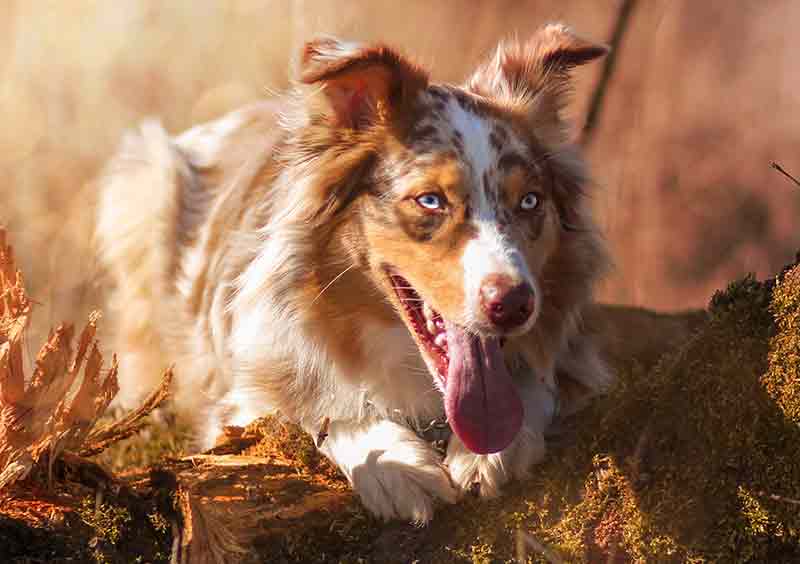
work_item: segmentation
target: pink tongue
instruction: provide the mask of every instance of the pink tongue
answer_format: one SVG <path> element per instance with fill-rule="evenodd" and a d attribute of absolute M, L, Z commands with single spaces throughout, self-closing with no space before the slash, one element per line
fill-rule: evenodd
<path fill-rule="evenodd" d="M 447 323 L 449 365 L 445 387 L 445 410 L 451 427 L 467 448 L 478 454 L 488 454 L 504 450 L 517 435 L 521 426 L 524 408 L 506 366 L 498 338 L 483 338 L 468 334 L 460 328 Z"/>

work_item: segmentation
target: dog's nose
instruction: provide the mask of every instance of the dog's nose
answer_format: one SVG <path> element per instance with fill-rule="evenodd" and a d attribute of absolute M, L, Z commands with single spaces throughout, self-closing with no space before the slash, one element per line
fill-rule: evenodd
<path fill-rule="evenodd" d="M 506 275 L 490 275 L 484 282 L 480 290 L 481 305 L 485 314 L 492 323 L 503 330 L 510 330 L 524 324 L 533 313 L 535 306 L 535 298 L 533 289 L 526 281 L 515 285 L 510 277 Z"/>

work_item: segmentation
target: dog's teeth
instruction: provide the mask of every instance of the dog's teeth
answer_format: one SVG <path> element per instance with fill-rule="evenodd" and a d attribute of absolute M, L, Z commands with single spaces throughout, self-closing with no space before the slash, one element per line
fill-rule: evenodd
<path fill-rule="evenodd" d="M 429 319 L 427 319 L 426 327 L 429 333 L 434 334 L 436 333 L 436 327 L 434 323 Z"/>
<path fill-rule="evenodd" d="M 434 314 L 432 308 L 425 302 L 423 302 L 423 313 L 426 319 L 430 320 L 429 321 L 433 319 Z"/>
<path fill-rule="evenodd" d="M 447 337 L 445 333 L 438 333 L 434 339 L 434 342 L 438 347 L 443 348 L 447 348 Z"/>

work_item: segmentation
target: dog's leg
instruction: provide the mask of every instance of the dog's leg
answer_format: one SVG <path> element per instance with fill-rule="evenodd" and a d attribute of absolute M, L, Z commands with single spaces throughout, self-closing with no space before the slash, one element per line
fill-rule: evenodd
<path fill-rule="evenodd" d="M 195 402 L 196 413 L 195 428 L 199 431 L 196 440 L 196 446 L 201 450 L 207 450 L 215 446 L 216 442 L 223 435 L 225 426 L 235 426 L 244 427 L 261 417 L 275 412 L 273 398 L 256 390 L 251 389 L 234 387 L 217 400 L 211 396 L 202 402 Z"/>
<path fill-rule="evenodd" d="M 349 481 L 367 509 L 383 519 L 400 518 L 423 524 L 429 522 L 433 515 L 433 502 L 435 497 L 450 503 L 456 502 L 457 493 L 436 451 L 406 427 L 388 420 L 374 420 L 366 422 L 335 421 L 330 423 L 327 436 L 320 450 L 338 465 Z M 319 429 L 305 429 L 315 436 Z"/>
<path fill-rule="evenodd" d="M 591 337 L 584 335 L 576 335 L 570 340 L 564 353 L 560 355 L 556 366 L 559 397 L 559 417 L 566 417 L 579 411 L 587 405 L 592 398 L 607 391 L 611 386 L 614 380 L 613 376 Z"/>
<path fill-rule="evenodd" d="M 160 355 L 158 344 L 148 340 L 142 339 L 140 335 L 122 334 L 117 336 L 115 351 L 119 354 L 120 393 L 115 397 L 113 404 L 125 410 L 132 410 L 138 408 L 144 399 L 158 387 L 159 379 L 166 368 L 165 364 Z"/>
<path fill-rule="evenodd" d="M 552 382 L 552 378 L 529 377 L 526 381 L 519 384 L 520 395 L 524 405 L 525 415 L 522 428 L 514 441 L 503 451 L 488 455 L 481 455 L 470 452 L 454 434 L 450 441 L 445 461 L 453 481 L 462 492 L 474 491 L 476 487 L 482 497 L 496 497 L 505 483 L 512 479 L 522 479 L 528 476 L 531 466 L 541 461 L 545 453 L 544 431 L 553 419 L 556 405 L 555 390 L 547 382 Z"/>

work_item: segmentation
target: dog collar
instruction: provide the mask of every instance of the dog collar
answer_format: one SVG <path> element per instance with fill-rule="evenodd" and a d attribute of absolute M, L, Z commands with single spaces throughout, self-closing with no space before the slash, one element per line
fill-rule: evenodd
<path fill-rule="evenodd" d="M 389 417 L 390 420 L 403 424 L 415 433 L 419 438 L 428 443 L 444 458 L 446 454 L 449 441 L 453 433 L 445 414 L 424 423 L 418 419 L 403 415 L 401 411 L 396 409 L 393 416 Z M 365 399 L 363 404 L 366 413 L 374 410 L 374 405 L 369 399 Z"/>
<path fill-rule="evenodd" d="M 448 444 L 453 432 L 445 415 L 431 420 L 426 424 L 410 418 L 406 418 L 406 424 L 418 437 L 427 442 L 444 457 L 446 454 Z"/>
<path fill-rule="evenodd" d="M 452 435 L 452 430 L 445 416 L 431 420 L 427 425 L 421 425 L 411 418 L 406 418 L 405 423 L 418 437 L 427 442 L 443 457 L 446 455 L 447 448 L 449 440 Z M 321 448 L 328 435 L 328 430 L 330 422 L 330 418 L 326 417 L 316 437 L 315 442 L 317 448 Z"/>

